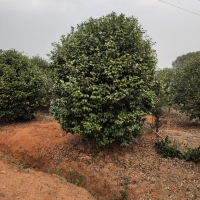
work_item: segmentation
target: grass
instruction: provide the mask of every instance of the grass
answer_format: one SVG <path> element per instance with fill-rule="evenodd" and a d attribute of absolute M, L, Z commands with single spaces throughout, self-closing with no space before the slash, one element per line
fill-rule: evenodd
<path fill-rule="evenodd" d="M 72 171 L 74 170 L 70 167 L 66 172 L 65 175 L 62 175 L 61 171 L 59 170 L 55 170 L 55 174 L 61 177 L 64 177 L 65 178 L 67 182 L 71 183 L 77 186 L 80 186 L 82 183 L 84 179 L 84 178 L 83 174 L 81 174 L 75 171 Z"/>
<path fill-rule="evenodd" d="M 69 168 L 66 172 L 65 179 L 69 182 L 77 186 L 80 186 L 82 184 L 84 177 L 83 175 L 78 173 L 79 172 L 74 172 L 73 169 Z"/>
<path fill-rule="evenodd" d="M 19 171 L 21 169 L 27 169 L 27 167 L 28 167 L 26 163 L 19 163 L 18 166 Z"/>
<path fill-rule="evenodd" d="M 15 163 L 14 159 L 10 157 L 9 157 L 4 153 L 2 153 L 1 156 L 5 158 L 5 159 L 11 163 Z"/>

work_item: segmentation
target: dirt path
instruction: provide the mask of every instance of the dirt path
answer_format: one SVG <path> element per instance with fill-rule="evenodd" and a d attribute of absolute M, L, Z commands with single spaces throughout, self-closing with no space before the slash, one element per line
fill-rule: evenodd
<path fill-rule="evenodd" d="M 122 199 L 120 191 L 129 195 L 129 200 L 151 200 L 156 200 L 160 199 L 164 200 L 173 199 L 183 200 L 192 199 L 200 199 L 200 165 L 176 159 L 162 159 L 155 153 L 154 144 L 156 137 L 147 126 L 144 136 L 138 139 L 137 143 L 127 148 L 123 148 L 116 144 L 107 149 L 97 149 L 93 146 L 86 146 L 80 142 L 80 136 L 67 134 L 60 130 L 59 124 L 55 121 L 47 114 L 38 114 L 35 120 L 24 123 L 0 124 L 0 152 L 4 153 L 10 161 L 15 161 L 17 164 L 24 163 L 31 168 L 28 174 L 26 170 L 22 172 L 16 171 L 11 164 L 11 167 L 14 173 L 19 174 L 19 178 L 8 179 L 10 184 L 4 188 L 0 186 L 0 200 L 2 195 L 10 195 L 9 191 L 14 191 L 14 187 L 23 188 L 21 194 L 24 195 L 24 191 L 37 192 L 37 198 L 32 195 L 32 199 L 45 199 L 45 195 L 49 195 L 48 199 L 52 199 L 57 195 L 56 191 L 62 191 L 59 187 L 68 187 L 68 185 L 63 183 L 59 178 L 49 175 L 55 173 L 65 177 L 68 181 L 85 188 L 95 199 L 104 200 L 116 200 Z M 164 137 L 167 133 L 170 138 L 176 138 L 181 145 L 186 139 L 192 147 L 200 144 L 200 140 L 198 136 L 200 133 L 199 127 L 193 127 L 182 126 L 179 119 L 176 114 L 172 114 L 167 125 L 161 131 Z M 33 176 L 32 180 L 40 180 L 38 183 L 32 186 L 33 181 L 28 185 L 27 176 Z M 80 199 L 87 199 L 85 191 L 80 191 L 78 187 L 77 194 L 82 195 Z M 7 172 L 0 174 L 1 177 L 9 174 L 3 167 L 0 170 Z M 47 187 L 43 181 L 44 179 L 49 180 L 45 183 L 53 183 Z M 49 173 L 37 172 L 33 172 L 32 168 Z M 70 189 L 74 198 L 76 189 Z M 42 186 L 44 194 L 39 191 Z M 55 191 L 49 194 L 44 191 Z M 27 182 L 23 187 L 19 185 Z M 5 182 L 0 179 L 0 184 Z M 62 196 L 57 197 L 57 199 L 62 199 Z M 17 182 L 12 184 L 13 179 Z M 9 178 L 15 177 L 14 174 Z M 66 192 L 62 195 L 68 195 Z M 127 191 L 124 189 L 128 186 Z M 19 197 L 23 200 L 23 196 Z"/>

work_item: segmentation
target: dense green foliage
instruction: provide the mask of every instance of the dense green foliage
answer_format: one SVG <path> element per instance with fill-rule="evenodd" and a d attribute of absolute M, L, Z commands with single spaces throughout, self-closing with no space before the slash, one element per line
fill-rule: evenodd
<path fill-rule="evenodd" d="M 161 92 L 160 93 L 159 95 L 161 99 L 162 97 L 162 102 L 163 106 L 168 107 L 169 107 L 173 104 L 172 99 L 173 94 L 170 91 L 171 84 L 175 73 L 173 72 L 176 71 L 172 68 L 165 68 L 163 69 L 158 69 L 155 74 L 155 80 L 160 84 L 160 88 L 156 90 Z"/>
<path fill-rule="evenodd" d="M 184 159 L 187 161 L 194 161 L 195 163 L 199 163 L 200 161 L 200 146 L 198 147 L 193 149 L 189 148 L 184 152 Z"/>
<path fill-rule="evenodd" d="M 33 64 L 37 66 L 45 73 L 50 73 L 51 72 L 49 66 L 50 64 L 44 59 L 38 55 L 31 57 L 30 60 Z"/>
<path fill-rule="evenodd" d="M 53 74 L 52 70 L 50 68 L 50 63 L 46 61 L 46 60 L 42 58 L 38 55 L 31 57 L 30 59 L 33 64 L 37 66 L 38 66 L 38 67 L 42 74 L 45 81 L 45 85 L 46 95 L 44 96 L 45 100 L 45 108 L 49 108 L 51 99 L 53 98 L 52 94 L 53 80 L 52 81 Z"/>
<path fill-rule="evenodd" d="M 196 163 L 199 163 L 200 161 L 200 146 L 196 148 L 192 149 L 191 148 L 187 148 L 187 149 L 183 151 L 179 150 L 178 146 L 170 141 L 167 135 L 166 138 L 158 141 L 156 141 L 155 146 L 156 149 L 158 154 L 162 157 L 166 158 L 169 157 L 174 158 L 176 157 L 181 159 L 185 159 L 187 161 L 192 161 Z"/>
<path fill-rule="evenodd" d="M 172 158 L 176 157 L 181 158 L 183 157 L 181 151 L 179 150 L 177 145 L 175 144 L 171 144 L 173 143 L 169 140 L 168 135 L 166 138 L 158 141 L 156 141 L 155 146 L 156 149 L 158 154 L 162 157 L 165 158 L 170 157 Z"/>
<path fill-rule="evenodd" d="M 40 71 L 37 67 L 33 65 L 28 57 L 23 55 L 15 50 L 9 50 L 5 51 L 1 50 L 0 53 L 0 119 L 14 120 L 15 119 L 30 119 L 33 117 L 33 113 L 41 106 L 45 103 L 43 98 L 45 94 L 44 85 L 44 80 Z"/>
<path fill-rule="evenodd" d="M 196 51 L 198 52 L 191 52 L 181 56 L 177 57 L 175 61 L 172 62 L 172 65 L 174 69 L 176 69 L 181 68 L 185 66 L 186 63 L 187 65 L 188 60 L 192 60 L 196 58 L 198 55 L 199 57 L 200 51 Z"/>
<path fill-rule="evenodd" d="M 192 52 L 185 55 L 179 56 L 172 64 L 174 68 L 167 68 L 156 71 L 156 80 L 158 80 L 161 86 L 162 92 L 162 96 L 163 106 L 173 107 L 187 114 L 191 119 L 195 119 L 200 120 L 200 51 L 196 52 Z"/>
<path fill-rule="evenodd" d="M 197 118 L 195 119 L 200 119 L 200 52 L 195 52 L 197 53 L 191 53 L 184 55 L 183 56 L 184 60 L 181 65 L 179 62 L 179 67 L 174 70 L 175 75 L 172 81 L 170 89 L 170 93 L 173 94 L 172 100 L 174 104 L 177 104 L 180 110 L 183 112 L 187 113 L 190 117 L 192 119 Z M 183 57 L 178 57 L 177 60 L 179 60 Z"/>
<path fill-rule="evenodd" d="M 81 134 L 85 142 L 95 141 L 98 146 L 104 146 L 110 144 L 115 141 L 119 141 L 123 145 L 127 145 L 132 141 L 133 137 L 141 133 L 142 131 L 143 116 L 150 112 L 152 106 L 154 94 L 152 90 L 152 83 L 154 76 L 155 66 L 157 61 L 155 52 L 152 48 L 153 42 L 144 34 L 145 32 L 138 23 L 137 19 L 130 17 L 126 17 L 122 14 L 117 16 L 114 12 L 106 16 L 96 19 L 91 18 L 87 21 L 77 26 L 77 29 L 72 28 L 71 33 L 66 36 L 62 36 L 60 43 L 54 44 L 54 49 L 51 53 L 52 67 L 56 75 L 55 80 L 54 91 L 57 98 L 52 101 L 51 108 L 51 112 L 55 119 L 59 121 L 62 129 L 68 132 Z"/>

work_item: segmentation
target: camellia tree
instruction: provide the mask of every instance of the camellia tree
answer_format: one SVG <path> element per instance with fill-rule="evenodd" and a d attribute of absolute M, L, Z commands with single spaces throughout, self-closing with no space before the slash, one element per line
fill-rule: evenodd
<path fill-rule="evenodd" d="M 55 79 L 54 90 L 56 97 L 52 102 L 50 110 L 55 119 L 59 121 L 62 129 L 73 134 L 80 134 L 85 142 L 89 143 L 93 141 L 100 147 L 110 144 L 115 141 L 119 141 L 124 146 L 129 145 L 135 136 L 141 134 L 142 130 L 143 118 L 151 110 L 155 94 L 152 89 L 152 83 L 154 76 L 155 68 L 157 61 L 155 52 L 152 48 L 153 43 L 149 37 L 145 35 L 145 32 L 134 17 L 127 17 L 123 14 L 118 15 L 114 12 L 106 16 L 96 19 L 91 18 L 87 21 L 77 26 L 77 29 L 72 28 L 70 33 L 66 36 L 62 36 L 60 43 L 54 43 L 54 49 L 50 55 L 52 62 L 52 68 L 56 74 Z"/>
<path fill-rule="evenodd" d="M 45 88 L 46 92 L 45 101 L 45 105 L 44 109 L 49 108 L 50 104 L 50 101 L 52 97 L 52 91 L 51 91 L 53 86 L 53 82 L 52 77 L 53 76 L 52 71 L 49 66 L 50 66 L 50 64 L 49 62 L 38 55 L 31 57 L 30 60 L 31 61 L 33 65 L 37 66 L 38 68 L 42 73 L 42 75 L 45 81 Z"/>
<path fill-rule="evenodd" d="M 177 57 L 175 61 L 172 62 L 173 69 L 175 69 L 179 68 L 179 69 L 185 66 L 186 63 L 190 60 L 196 58 L 196 55 L 197 57 L 200 53 L 200 51 L 196 51 L 198 52 L 191 52 L 181 56 Z"/>
<path fill-rule="evenodd" d="M 38 55 L 34 55 L 36 56 L 32 56 L 30 59 L 30 60 L 33 64 L 37 66 L 45 73 L 50 73 L 49 63 L 44 59 Z"/>
<path fill-rule="evenodd" d="M 45 81 L 40 71 L 36 66 L 32 64 L 29 58 L 21 53 L 20 53 L 15 50 L 9 50 L 5 51 L 1 50 L 0 53 L 0 119 L 12 120 L 19 119 L 29 119 L 33 118 L 33 114 L 38 108 L 44 104 L 44 97 L 46 92 L 45 89 Z"/>
<path fill-rule="evenodd" d="M 184 55 L 183 54 L 184 62 L 177 68 L 175 68 L 175 74 L 173 78 L 170 91 L 173 95 L 173 102 L 178 105 L 180 110 L 183 112 L 187 113 L 190 117 L 192 119 L 200 119 L 200 52 L 194 52 L 196 53 L 191 53 Z M 178 60 L 182 59 L 178 56 Z"/>

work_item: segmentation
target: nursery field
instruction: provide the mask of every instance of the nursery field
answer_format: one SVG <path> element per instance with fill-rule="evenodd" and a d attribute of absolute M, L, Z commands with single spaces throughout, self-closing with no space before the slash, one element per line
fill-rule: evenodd
<path fill-rule="evenodd" d="M 39 199 L 43 200 L 64 199 L 75 200 L 81 199 L 118 200 L 122 199 L 137 200 L 162 200 L 175 199 L 179 200 L 200 199 L 200 164 L 197 164 L 178 159 L 162 158 L 156 153 L 154 146 L 156 140 L 158 139 L 151 126 L 153 120 L 151 115 L 146 118 L 144 135 L 137 139 L 135 144 L 125 148 L 115 144 L 108 148 L 102 149 L 97 149 L 94 145 L 88 146 L 82 144 L 78 135 L 67 134 L 61 130 L 59 125 L 48 113 L 40 112 L 35 115 L 35 120 L 25 122 L 5 123 L 1 122 L 0 127 L 0 199 L 4 200 L 19 199 Z M 174 141 L 179 145 L 181 149 L 188 148 L 194 148 L 200 146 L 200 125 L 189 122 L 187 117 L 173 110 L 167 117 L 167 124 L 160 128 L 159 135 L 164 138 L 168 135 L 170 140 Z"/>

